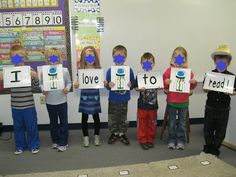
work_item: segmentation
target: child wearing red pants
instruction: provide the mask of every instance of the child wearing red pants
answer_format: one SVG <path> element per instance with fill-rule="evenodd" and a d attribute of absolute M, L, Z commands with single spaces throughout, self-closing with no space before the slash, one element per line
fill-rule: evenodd
<path fill-rule="evenodd" d="M 140 91 L 140 95 L 138 99 L 138 112 L 137 110 L 138 116 L 138 140 L 142 149 L 147 150 L 154 147 L 154 141 L 156 133 L 157 123 L 157 114 L 158 106 L 157 93 L 157 89 L 152 89 L 138 88 L 138 81 L 136 78 L 136 91 Z M 154 56 L 150 53 L 144 53 L 142 57 L 141 58 L 141 64 L 143 69 L 147 72 L 151 71 L 154 65 L 155 65 L 155 61 Z"/>

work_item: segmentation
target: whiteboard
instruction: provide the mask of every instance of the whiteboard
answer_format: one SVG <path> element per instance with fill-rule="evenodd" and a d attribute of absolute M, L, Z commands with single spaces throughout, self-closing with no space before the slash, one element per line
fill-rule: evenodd
<path fill-rule="evenodd" d="M 236 0 L 101 0 L 101 16 L 104 17 L 105 25 L 104 32 L 101 36 L 101 61 L 102 67 L 106 69 L 113 64 L 112 59 L 112 49 L 116 44 L 121 44 L 128 48 L 128 56 L 126 64 L 131 66 L 134 70 L 135 74 L 142 70 L 140 64 L 140 59 L 143 53 L 149 51 L 156 57 L 156 65 L 154 69 L 163 72 L 169 65 L 171 55 L 174 49 L 178 46 L 182 46 L 186 48 L 188 52 L 189 66 L 193 71 L 197 80 L 202 81 L 205 72 L 214 68 L 214 64 L 210 56 L 216 47 L 220 44 L 228 44 L 231 49 L 233 57 L 229 70 L 235 73 L 236 63 L 233 56 L 236 56 L 236 23 L 235 19 L 236 15 Z M 69 6 L 72 8 L 73 0 Z M 74 38 L 72 33 L 72 43 Z M 72 44 L 72 54 L 74 50 Z M 71 8 L 71 14 L 73 11 Z"/>

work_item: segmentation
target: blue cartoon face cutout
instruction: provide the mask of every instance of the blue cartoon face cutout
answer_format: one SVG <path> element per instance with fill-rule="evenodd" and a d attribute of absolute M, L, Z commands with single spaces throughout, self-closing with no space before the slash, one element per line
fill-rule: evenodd
<path fill-rule="evenodd" d="M 49 57 L 49 62 L 54 63 L 60 62 L 59 61 L 59 57 L 55 55 L 53 55 Z"/>
<path fill-rule="evenodd" d="M 182 55 L 181 55 L 179 53 L 179 55 L 175 57 L 175 64 L 179 65 L 180 67 L 183 63 L 184 65 L 185 59 Z"/>
<path fill-rule="evenodd" d="M 118 64 L 121 64 L 125 62 L 125 56 L 119 54 L 115 56 L 114 57 L 114 62 Z"/>
<path fill-rule="evenodd" d="M 95 56 L 90 54 L 91 55 L 86 56 L 85 58 L 85 62 L 89 63 L 90 64 L 94 63 L 95 61 Z"/>
<path fill-rule="evenodd" d="M 217 60 L 216 65 L 217 70 L 221 71 L 221 72 L 225 71 L 227 67 L 227 63 L 223 61 L 218 61 Z"/>
<path fill-rule="evenodd" d="M 24 57 L 17 54 L 13 56 L 11 56 L 11 62 L 15 64 L 16 65 L 17 65 L 24 62 L 23 59 Z"/>
<path fill-rule="evenodd" d="M 152 62 L 151 62 L 148 60 L 146 60 L 146 61 L 142 63 L 142 66 L 145 71 L 147 71 L 151 70 L 153 66 L 152 67 Z"/>

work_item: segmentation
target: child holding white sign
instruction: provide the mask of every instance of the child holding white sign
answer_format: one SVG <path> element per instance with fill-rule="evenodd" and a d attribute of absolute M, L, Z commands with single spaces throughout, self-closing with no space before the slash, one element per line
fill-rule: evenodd
<path fill-rule="evenodd" d="M 10 89 L 11 97 L 11 104 L 13 121 L 13 125 L 15 141 L 16 149 L 14 153 L 17 155 L 22 154 L 27 147 L 33 154 L 37 154 L 39 151 L 40 143 L 37 124 L 37 115 L 34 102 L 33 93 L 34 90 L 39 90 L 39 82 L 36 71 L 31 70 L 31 87 L 18 87 Z M 24 60 L 26 57 L 26 53 L 23 47 L 19 45 L 15 45 L 10 49 L 10 53 L 11 61 L 15 66 L 24 66 Z"/>
<path fill-rule="evenodd" d="M 189 93 L 170 92 L 169 87 L 171 82 L 170 78 L 171 72 L 171 68 L 187 68 L 187 51 L 182 47 L 177 47 L 173 52 L 171 59 L 170 66 L 165 72 L 163 76 L 164 86 L 165 92 L 167 95 L 167 109 L 169 118 L 168 123 L 168 146 L 166 146 L 170 149 L 177 149 L 182 150 L 184 149 L 185 139 L 185 133 L 186 117 L 189 104 Z M 190 90 L 192 90 L 196 87 L 197 83 L 195 79 L 194 80 L 194 75 L 191 71 L 191 79 L 189 80 L 190 84 Z M 178 112 L 178 124 L 176 128 L 176 115 Z"/>
<path fill-rule="evenodd" d="M 68 110 L 67 99 L 67 95 L 70 90 L 72 85 L 70 76 L 69 72 L 67 68 L 63 68 L 63 79 L 65 87 L 61 90 L 57 90 L 47 91 L 43 90 L 43 95 L 45 95 L 45 97 L 46 105 L 50 121 L 50 131 L 52 143 L 52 149 L 56 149 L 60 152 L 66 151 L 67 150 L 68 142 Z M 56 65 L 61 63 L 61 52 L 56 48 L 52 48 L 48 50 L 46 58 L 47 58 L 47 63 L 50 65 Z M 60 122 L 59 126 L 58 124 L 58 117 L 60 121 Z"/>
<path fill-rule="evenodd" d="M 99 113 L 101 113 L 100 96 L 99 89 L 82 89 L 81 92 L 80 102 L 79 106 L 79 110 L 82 114 L 82 120 L 83 140 L 84 147 L 89 147 L 90 141 L 89 143 L 88 124 L 88 119 L 89 115 L 93 115 L 94 125 L 94 145 L 99 147 L 100 143 L 100 135 L 99 137 L 100 129 L 100 122 Z M 99 58 L 95 48 L 92 46 L 87 46 L 82 50 L 80 60 L 80 69 L 99 69 L 101 68 Z M 79 88 L 80 84 L 81 81 L 77 80 L 74 84 L 74 88 Z"/>
<path fill-rule="evenodd" d="M 115 86 L 114 80 L 111 80 L 112 76 L 111 68 L 109 68 L 106 75 L 107 85 L 107 89 L 109 89 L 109 97 L 108 118 L 108 124 L 111 134 L 108 141 L 108 144 L 113 144 L 118 140 L 126 145 L 129 145 L 130 143 L 129 139 L 127 138 L 125 134 L 127 131 L 128 125 L 127 118 L 127 114 L 128 102 L 130 99 L 130 90 L 112 90 Z M 124 65 L 127 57 L 127 50 L 124 46 L 120 45 L 119 45 L 115 47 L 114 47 L 112 52 L 113 58 L 113 60 L 116 66 L 121 66 L 120 72 L 121 71 L 123 75 L 124 74 L 128 74 L 123 72 L 126 71 L 121 67 L 126 65 Z M 127 85 L 131 90 L 133 85 L 135 85 L 135 81 L 133 71 L 130 67 L 129 71 L 129 80 L 127 84 Z M 127 87 L 124 84 L 123 87 Z"/>
<path fill-rule="evenodd" d="M 138 139 L 142 149 L 147 150 L 154 147 L 154 141 L 156 133 L 157 123 L 157 116 L 158 104 L 157 95 L 158 91 L 156 87 L 156 89 L 140 88 L 138 88 L 138 81 L 136 78 L 136 83 L 135 88 L 136 86 L 136 91 L 140 91 L 140 95 L 138 99 L 138 112 L 137 110 L 138 117 Z M 155 60 L 153 55 L 152 54 L 147 52 L 146 54 L 145 52 L 141 58 L 141 64 L 145 72 L 150 72 L 155 64 Z"/>
<path fill-rule="evenodd" d="M 236 81 L 235 79 L 234 84 L 234 90 L 233 94 L 226 93 L 210 90 L 203 89 L 205 90 L 203 91 L 207 93 L 207 99 L 205 109 L 205 117 L 204 130 L 205 144 L 203 150 L 205 153 L 209 153 L 214 155 L 219 156 L 220 152 L 220 148 L 225 136 L 229 116 L 230 106 L 230 102 L 231 100 L 230 95 L 235 95 Z M 213 52 L 211 56 L 216 66 L 216 69 L 212 70 L 212 72 L 225 74 L 230 75 L 235 75 L 226 69 L 229 65 L 232 59 L 232 54 L 231 56 L 230 49 L 225 45 L 221 45 Z M 204 81 L 205 83 L 205 78 Z"/>

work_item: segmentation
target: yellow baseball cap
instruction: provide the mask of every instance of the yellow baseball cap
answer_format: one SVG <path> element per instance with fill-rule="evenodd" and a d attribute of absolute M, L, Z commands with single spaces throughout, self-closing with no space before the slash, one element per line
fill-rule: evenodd
<path fill-rule="evenodd" d="M 225 45 L 219 45 L 218 48 L 214 49 L 216 50 L 211 54 L 212 59 L 216 58 L 214 57 L 218 55 L 228 56 L 231 61 L 232 57 L 229 47 L 227 46 L 229 45 L 227 45 L 223 44 Z"/>

